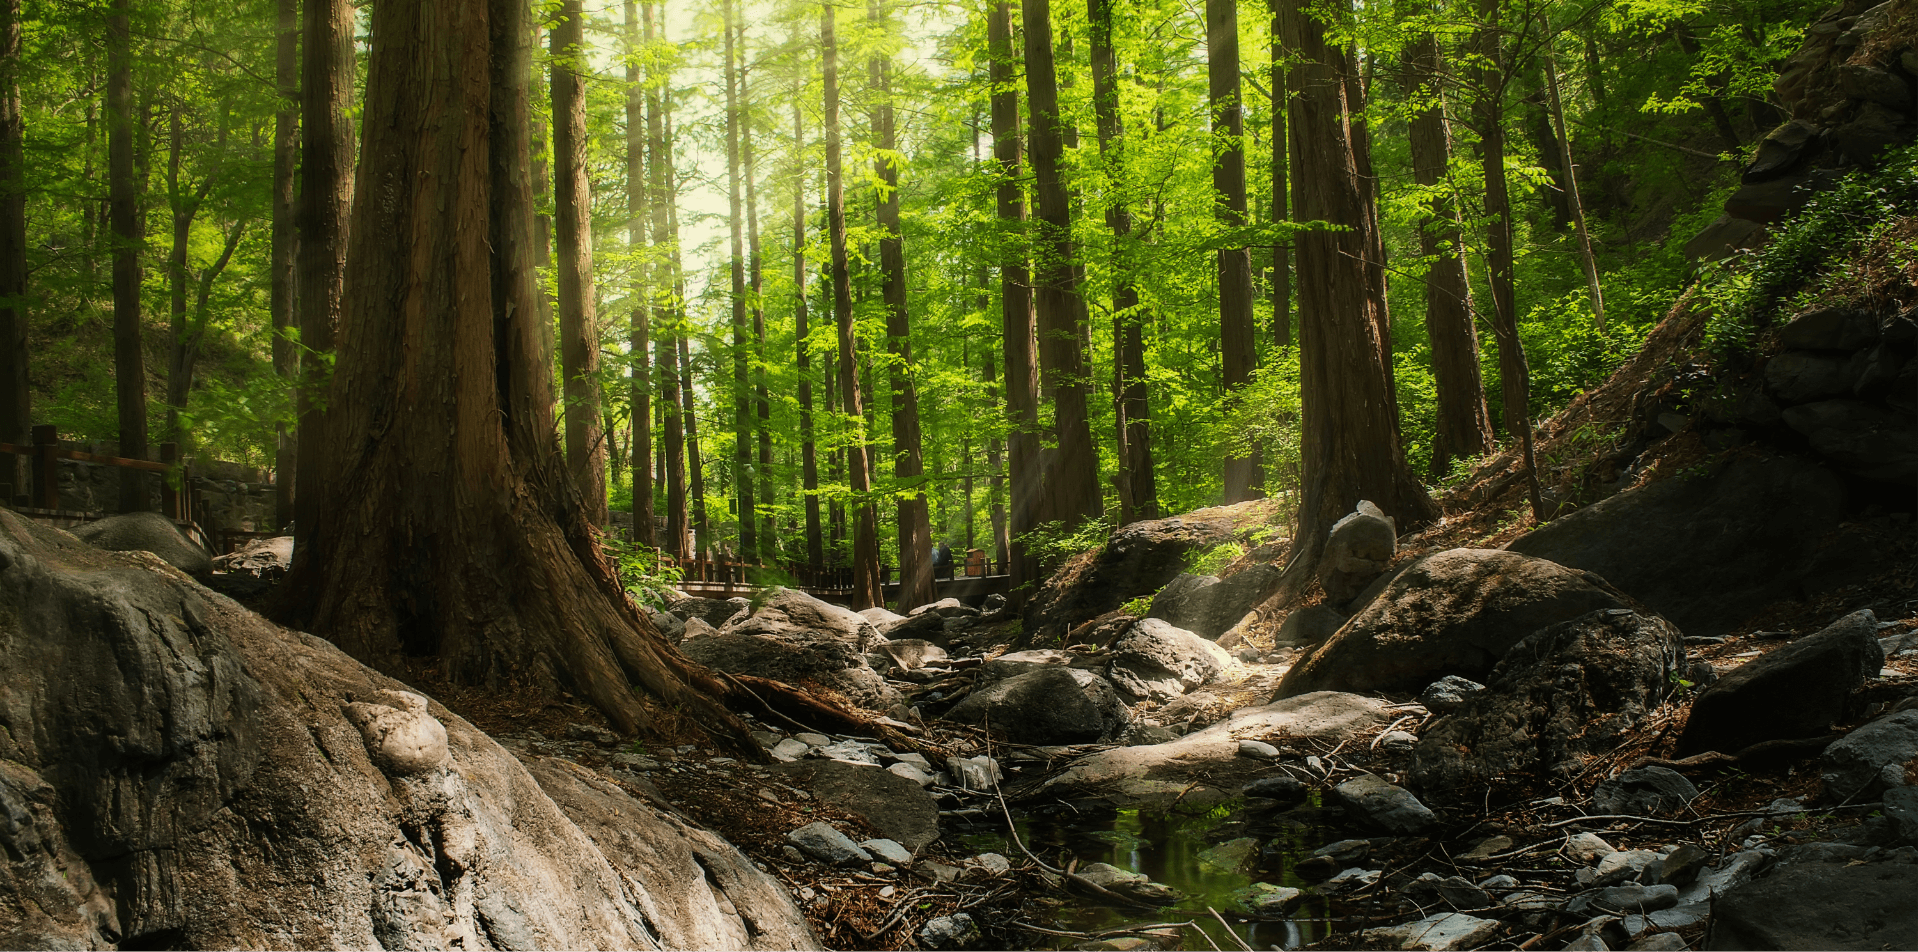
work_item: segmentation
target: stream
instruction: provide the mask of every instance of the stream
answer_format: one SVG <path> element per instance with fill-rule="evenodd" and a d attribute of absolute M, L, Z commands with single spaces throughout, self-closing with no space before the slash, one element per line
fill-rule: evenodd
<path fill-rule="evenodd" d="M 1342 838 L 1337 831 L 1278 816 L 1242 817 L 1235 801 L 1209 808 L 1186 807 L 1172 812 L 1117 808 L 1097 802 L 1047 804 L 1015 814 L 1018 834 L 1030 851 L 1055 864 L 1077 858 L 1081 867 L 1101 861 L 1173 888 L 1183 897 L 1178 903 L 1155 910 L 1100 905 L 1077 899 L 1060 908 L 1052 925 L 1061 930 L 1090 933 L 1152 923 L 1194 920 L 1222 950 L 1236 952 L 1237 944 L 1223 934 L 1207 907 L 1218 910 L 1243 942 L 1255 950 L 1292 949 L 1335 932 L 1332 913 L 1325 898 L 1312 893 L 1289 921 L 1247 920 L 1230 912 L 1235 891 L 1256 882 L 1303 888 L 1309 884 L 1292 872 L 1293 864 L 1327 843 Z M 948 836 L 974 849 L 1018 857 L 1021 850 L 1006 836 L 1003 822 L 951 829 Z M 1183 949 L 1212 950 L 1206 936 L 1186 929 Z M 1033 948 L 1070 948 L 1084 940 L 1057 938 Z"/>

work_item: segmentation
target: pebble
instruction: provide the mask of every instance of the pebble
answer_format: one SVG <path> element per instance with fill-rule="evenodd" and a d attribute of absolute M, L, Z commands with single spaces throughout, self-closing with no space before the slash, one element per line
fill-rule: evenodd
<path fill-rule="evenodd" d="M 832 865 L 841 866 L 872 863 L 872 856 L 831 825 L 820 820 L 787 833 L 788 843 L 802 851 Z"/>
<path fill-rule="evenodd" d="M 1011 867 L 1010 861 L 1003 855 L 996 853 L 984 853 L 973 858 L 972 862 L 992 875 L 996 876 L 1004 874 L 1010 871 Z"/>
<path fill-rule="evenodd" d="M 1615 848 L 1597 834 L 1586 832 L 1569 836 L 1564 846 L 1564 852 L 1574 861 L 1591 865 L 1606 855 L 1616 852 Z"/>
<path fill-rule="evenodd" d="M 1663 858 L 1661 854 L 1647 850 L 1631 850 L 1611 853 L 1601 858 L 1596 868 L 1595 885 L 1601 887 L 1614 885 L 1638 878 L 1646 868 L 1661 862 Z"/>
<path fill-rule="evenodd" d="M 981 937 L 981 932 L 971 916 L 965 912 L 937 918 L 928 922 L 917 935 L 921 945 L 934 949 L 958 948 L 973 944 Z"/>
<path fill-rule="evenodd" d="M 877 894 L 882 898 L 889 898 L 897 892 L 896 887 L 890 885 L 881 888 Z"/>
<path fill-rule="evenodd" d="M 910 866 L 913 858 L 911 851 L 894 840 L 883 838 L 877 838 L 859 842 L 859 846 L 888 863 L 900 866 Z"/>
<path fill-rule="evenodd" d="M 1238 755 L 1263 760 L 1273 760 L 1279 756 L 1279 750 L 1274 746 L 1257 740 L 1241 740 L 1238 744 Z"/>
<path fill-rule="evenodd" d="M 817 733 L 800 733 L 794 735 L 793 739 L 810 747 L 823 747 L 832 743 L 831 738 Z"/>
<path fill-rule="evenodd" d="M 1510 875 L 1498 874 L 1486 878 L 1478 883 L 1479 887 L 1488 891 L 1497 890 L 1513 889 L 1519 886 L 1519 881 Z"/>
<path fill-rule="evenodd" d="M 803 755 L 812 748 L 802 741 L 795 738 L 788 738 L 778 742 L 769 752 L 774 758 L 783 762 L 792 762 Z"/>

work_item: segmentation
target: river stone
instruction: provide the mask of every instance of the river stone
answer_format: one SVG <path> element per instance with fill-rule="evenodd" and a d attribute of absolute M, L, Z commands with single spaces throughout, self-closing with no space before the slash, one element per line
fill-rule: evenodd
<path fill-rule="evenodd" d="M 990 792 L 996 789 L 997 783 L 1003 780 L 1003 775 L 996 761 L 985 755 L 979 755 L 969 758 L 955 756 L 949 757 L 947 766 L 956 784 L 962 789 L 984 792 Z"/>
<path fill-rule="evenodd" d="M 769 752 L 774 759 L 784 762 L 790 762 L 806 755 L 812 748 L 804 742 L 794 738 L 785 738 L 778 742 Z"/>
<path fill-rule="evenodd" d="M 914 764 L 901 762 L 890 765 L 886 768 L 888 772 L 912 781 L 923 788 L 933 782 L 935 778 L 933 774 Z"/>
<path fill-rule="evenodd" d="M 1392 927 L 1369 929 L 1360 935 L 1366 949 L 1429 950 L 1433 952 L 1472 949 L 1486 944 L 1498 935 L 1502 927 L 1498 921 L 1454 912 L 1430 916 L 1414 922 Z"/>
<path fill-rule="evenodd" d="M 1885 766 L 1900 765 L 1910 769 L 1918 766 L 1918 708 L 1882 716 L 1860 727 L 1829 747 L 1821 754 L 1820 765 L 1827 796 L 1834 800 L 1855 799 L 1870 793 L 1875 784 L 1881 784 Z"/>
<path fill-rule="evenodd" d="M 1399 572 L 1374 598 L 1323 645 L 1293 666 L 1282 678 L 1275 697 L 1283 698 L 1318 690 L 1412 694 L 1449 674 L 1482 680 L 1515 644 L 1538 630 L 1596 609 L 1626 607 L 1626 598 L 1596 576 L 1547 561 L 1501 550 L 1452 549 L 1421 557 Z"/>
<path fill-rule="evenodd" d="M 213 560 L 206 550 L 183 534 L 170 518 L 156 512 L 134 512 L 111 516 L 84 524 L 72 530 L 74 536 L 96 548 L 117 552 L 148 551 L 183 572 L 201 579 L 209 577 L 213 568 Z"/>
<path fill-rule="evenodd" d="M 1149 905 L 1169 905 L 1177 902 L 1181 898 L 1178 892 L 1162 884 L 1152 882 L 1146 875 L 1127 871 L 1100 861 L 1077 870 L 1076 875 L 1101 888 L 1128 899 Z"/>
<path fill-rule="evenodd" d="M 1576 863 L 1592 864 L 1617 850 L 1597 834 L 1588 832 L 1582 832 L 1568 837 L 1563 849 L 1566 855 Z"/>
<path fill-rule="evenodd" d="M 932 949 L 954 949 L 963 948 L 977 942 L 981 937 L 981 931 L 970 914 L 961 912 L 950 916 L 937 917 L 927 922 L 918 934 L 919 944 Z"/>
<path fill-rule="evenodd" d="M 1779 328 L 1778 339 L 1781 346 L 1795 349 L 1851 352 L 1871 345 L 1880 338 L 1879 324 L 1870 312 L 1854 308 L 1838 306 L 1816 306 L 1796 316 Z"/>
<path fill-rule="evenodd" d="M 879 646 L 878 650 L 888 656 L 896 667 L 908 671 L 930 666 L 939 666 L 950 659 L 945 649 L 924 639 L 895 639 Z"/>
<path fill-rule="evenodd" d="M 1319 580 L 1331 603 L 1344 603 L 1359 595 L 1370 582 L 1384 572 L 1396 551 L 1396 523 L 1369 500 L 1360 500 L 1354 511 L 1340 518 L 1329 532 L 1319 567 Z"/>
<path fill-rule="evenodd" d="M 1875 480 L 1908 484 L 1918 477 L 1918 420 L 1910 413 L 1859 400 L 1832 399 L 1791 407 L 1780 414 L 1786 425 L 1807 437 L 1814 451 L 1846 471 Z"/>
<path fill-rule="evenodd" d="M 1279 755 L 1279 750 L 1272 745 L 1260 741 L 1242 740 L 1239 744 L 1239 755 L 1262 760 L 1275 760 Z"/>
<path fill-rule="evenodd" d="M 1426 687 L 1419 695 L 1419 702 L 1434 714 L 1451 714 L 1463 708 L 1468 697 L 1485 689 L 1485 685 L 1456 675 L 1448 675 Z"/>
<path fill-rule="evenodd" d="M 1281 773 L 1254 781 L 1243 786 L 1241 791 L 1244 796 L 1262 798 L 1278 801 L 1281 805 L 1292 805 L 1304 802 L 1309 795 L 1309 790 L 1303 782 L 1288 774 Z"/>
<path fill-rule="evenodd" d="M 1877 621 L 1869 609 L 1847 615 L 1815 634 L 1803 637 L 1726 673 L 1697 698 L 1677 748 L 1679 757 L 1714 750 L 1730 754 L 1766 740 L 1812 737 L 1828 733 L 1843 714 L 1851 693 L 1877 675 L 1885 660 L 1877 638 Z"/>
<path fill-rule="evenodd" d="M 1304 902 L 1305 895 L 1300 889 L 1261 882 L 1256 882 L 1232 892 L 1231 909 L 1240 914 L 1262 918 L 1285 919 Z"/>
<path fill-rule="evenodd" d="M 355 661 L 323 639 L 281 628 L 227 599 L 212 596 L 147 556 L 102 551 L 0 509 L 0 690 L 7 727 L 0 739 L 0 944 L 14 948 L 376 948 L 818 948 L 818 943 L 784 889 L 722 838 L 689 825 L 570 761 L 510 752 L 460 717 Z"/>
<path fill-rule="evenodd" d="M 1396 836 L 1424 835 L 1438 825 L 1438 818 L 1410 792 L 1371 774 L 1363 774 L 1333 787 L 1332 794 L 1354 818 L 1385 833 Z"/>
<path fill-rule="evenodd" d="M 1111 647 L 1108 678 L 1119 691 L 1134 702 L 1147 699 L 1165 701 L 1215 680 L 1233 663 L 1230 656 L 1216 644 L 1158 618 L 1146 618 L 1132 625 Z"/>
<path fill-rule="evenodd" d="M 790 784 L 806 790 L 817 799 L 861 818 L 882 837 L 894 840 L 910 850 L 918 851 L 938 837 L 938 807 L 933 797 L 915 782 L 877 767 L 824 759 L 810 758 L 787 764 L 773 765 L 770 769 Z"/>
<path fill-rule="evenodd" d="M 1259 854 L 1259 841 L 1255 838 L 1241 837 L 1220 844 L 1202 851 L 1199 855 L 1201 864 L 1224 872 L 1237 872 L 1247 867 Z"/>
<path fill-rule="evenodd" d="M 805 853 L 830 865 L 841 866 L 863 865 L 872 862 L 873 857 L 844 834 L 829 824 L 822 821 L 817 821 L 787 833 L 786 841 Z"/>
<path fill-rule="evenodd" d="M 686 596 L 673 601 L 666 606 L 668 611 L 683 620 L 689 622 L 696 618 L 715 630 L 723 627 L 736 616 L 741 616 L 747 607 L 729 599 L 715 599 L 693 596 Z"/>
<path fill-rule="evenodd" d="M 1638 879 L 1647 868 L 1659 865 L 1663 858 L 1658 852 L 1647 850 L 1626 850 L 1608 854 L 1600 858 L 1596 868 L 1595 887 L 1604 887 Z"/>
<path fill-rule="evenodd" d="M 1911 900 L 1918 892 L 1918 866 L 1899 863 L 1872 863 L 1863 865 L 1805 864 L 1778 868 L 1769 875 L 1723 893 L 1717 900 L 1707 949 L 1918 949 L 1918 904 Z"/>
<path fill-rule="evenodd" d="M 1594 805 L 1600 813 L 1639 816 L 1656 816 L 1680 810 L 1698 796 L 1699 792 L 1689 779 L 1671 769 L 1659 766 L 1647 766 L 1623 772 L 1598 784 L 1593 793 Z"/>
<path fill-rule="evenodd" d="M 660 611 L 650 613 L 649 618 L 653 625 L 661 634 L 664 638 L 674 644 L 679 644 L 684 640 L 687 623 L 669 612 Z"/>
<path fill-rule="evenodd" d="M 1274 647 L 1315 645 L 1321 643 L 1334 634 L 1349 619 L 1346 615 L 1328 606 L 1322 605 L 1310 605 L 1291 610 L 1274 636 Z"/>
<path fill-rule="evenodd" d="M 1492 898 L 1484 889 L 1462 877 L 1454 875 L 1441 879 L 1436 885 L 1437 894 L 1454 908 L 1461 911 L 1486 908 L 1492 905 Z"/>
<path fill-rule="evenodd" d="M 1783 457 L 1760 459 L 1739 458 L 1711 475 L 1662 480 L 1624 492 L 1555 519 L 1510 543 L 1507 549 L 1595 573 L 1691 635 L 1718 635 L 1734 630 L 1748 615 L 1782 597 L 1795 597 L 1799 583 L 1815 568 L 1815 545 L 1808 544 L 1836 528 L 1843 511 L 1845 492 L 1840 478 L 1817 464 Z"/>
<path fill-rule="evenodd" d="M 1059 665 L 1047 665 L 1014 677 L 975 686 L 970 694 L 947 712 L 946 719 L 961 723 L 988 725 L 1016 743 L 1047 745 L 1093 742 L 1116 734 L 1125 727 L 1130 714 L 1110 683 L 1091 671 Z"/>
<path fill-rule="evenodd" d="M 1648 886 L 1635 883 L 1626 883 L 1600 889 L 1599 901 L 1611 909 L 1627 912 L 1645 912 L 1673 907 L 1678 904 L 1678 890 L 1676 886 L 1668 884 Z"/>
<path fill-rule="evenodd" d="M 689 633 L 681 649 L 690 659 L 720 671 L 764 677 L 802 687 L 810 683 L 839 692 L 854 703 L 876 710 L 888 710 L 900 701 L 900 696 L 869 664 L 864 654 L 878 639 L 878 633 L 858 614 L 793 589 L 774 589 L 773 593 L 755 613 L 729 621 L 721 631 L 696 639 Z"/>

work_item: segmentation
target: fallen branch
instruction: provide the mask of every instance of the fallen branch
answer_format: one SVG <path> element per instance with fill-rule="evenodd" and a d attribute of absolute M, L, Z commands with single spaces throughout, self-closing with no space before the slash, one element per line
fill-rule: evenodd
<path fill-rule="evenodd" d="M 1769 810 L 1747 811 L 1719 814 L 1689 819 L 1675 820 L 1627 815 L 1594 815 L 1577 817 L 1545 824 L 1543 828 L 1549 829 L 1590 822 L 1635 822 L 1679 826 L 1694 826 L 1718 821 L 1756 817 L 1789 816 L 1819 812 L 1802 808 L 1794 810 Z M 1841 804 L 1823 809 L 1824 810 L 1880 808 L 1881 802 L 1859 804 Z"/>
<path fill-rule="evenodd" d="M 1233 930 L 1220 913 L 1214 908 L 1208 905 L 1207 910 L 1221 925 L 1227 933 L 1240 947 L 1245 952 L 1253 952 L 1252 948 Z"/>

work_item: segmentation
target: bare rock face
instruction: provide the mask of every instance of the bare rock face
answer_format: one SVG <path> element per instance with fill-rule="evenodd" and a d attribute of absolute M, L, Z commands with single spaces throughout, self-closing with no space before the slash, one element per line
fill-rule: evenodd
<path fill-rule="evenodd" d="M 527 768 L 473 726 L 316 638 L 279 628 L 148 557 L 101 552 L 0 510 L 0 739 L 0 947 L 755 948 L 817 948 L 817 942 L 783 890 L 719 837 L 689 827 L 572 764 L 556 761 Z"/>
<path fill-rule="evenodd" d="M 76 528 L 72 533 L 81 540 L 100 549 L 112 551 L 149 551 L 179 570 L 203 579 L 213 571 L 212 558 L 199 544 L 188 539 L 172 521 L 165 516 L 154 512 L 132 512 L 101 519 Z"/>

